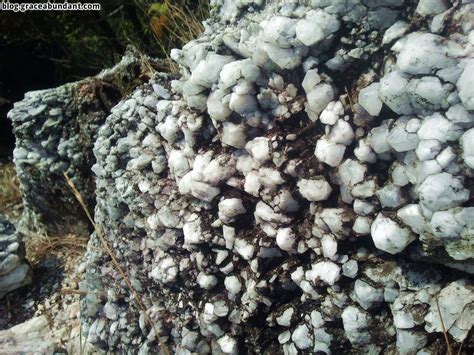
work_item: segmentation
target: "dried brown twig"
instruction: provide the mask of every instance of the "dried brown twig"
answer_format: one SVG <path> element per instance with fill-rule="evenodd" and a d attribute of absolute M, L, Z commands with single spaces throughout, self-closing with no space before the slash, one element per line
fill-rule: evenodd
<path fill-rule="evenodd" d="M 446 344 L 447 350 L 447 354 L 449 355 L 453 355 L 453 352 L 451 344 L 450 344 L 448 336 L 442 316 L 439 304 L 437 297 L 435 300 L 440 321 L 442 329 L 442 330 Z M 462 347 L 462 343 L 461 345 L 461 348 L 458 350 L 460 351 Z M 457 353 L 460 354 L 460 352 Z"/>
<path fill-rule="evenodd" d="M 438 298 L 435 298 L 435 301 L 439 318 L 440 320 L 442 331 L 445 340 L 447 351 L 447 355 L 453 355 L 454 353 L 453 348 L 449 340 L 448 334 L 447 331 L 442 315 L 438 300 Z M 457 355 L 461 355 L 465 339 L 464 339 L 459 346 L 459 347 L 456 353 Z"/>
<path fill-rule="evenodd" d="M 138 293 L 132 285 L 129 278 L 118 262 L 112 250 L 109 246 L 107 242 L 102 233 L 101 229 L 95 222 L 89 211 L 85 202 L 82 196 L 75 186 L 72 180 L 64 173 L 65 178 L 73 193 L 83 209 L 87 217 L 93 226 L 96 234 L 105 250 L 110 257 L 114 266 L 116 270 L 121 276 L 124 280 L 140 310 L 146 315 L 146 308 L 143 303 L 139 297 Z M 150 326 L 155 332 L 160 344 L 161 349 L 168 355 L 170 355 L 168 348 L 159 335 L 158 331 L 156 329 L 156 324 L 150 317 L 146 317 L 148 322 Z"/>

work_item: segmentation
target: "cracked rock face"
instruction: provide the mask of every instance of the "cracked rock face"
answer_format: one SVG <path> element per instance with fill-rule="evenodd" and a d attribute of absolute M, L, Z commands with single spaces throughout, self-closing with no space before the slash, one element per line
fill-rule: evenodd
<path fill-rule="evenodd" d="M 0 215 L 0 299 L 8 293 L 25 285 L 29 284 L 32 280 L 32 272 L 30 266 L 24 261 L 25 253 L 24 247 L 21 236 L 16 230 L 14 226 L 2 215 Z"/>
<path fill-rule="evenodd" d="M 94 204 L 94 176 L 90 167 L 96 162 L 91 150 L 97 135 L 98 128 L 102 125 L 111 108 L 120 100 L 133 85 L 140 67 L 140 60 L 128 53 L 114 68 L 102 71 L 99 75 L 52 89 L 28 92 L 22 101 L 15 103 L 14 108 L 7 114 L 12 123 L 16 141 L 16 147 L 13 154 L 23 199 L 24 211 L 18 226 L 21 231 L 40 230 L 52 235 L 71 233 L 85 235 L 89 233 L 88 223 L 85 216 L 66 183 L 63 173 L 67 174 L 81 192 L 87 204 L 92 208 Z"/>
<path fill-rule="evenodd" d="M 182 70 L 178 79 L 162 75 L 137 89 L 114 107 L 99 131 L 94 145 L 97 203 L 95 217 L 104 237 L 141 298 L 145 310 L 139 309 L 96 235 L 92 236 L 88 253 L 87 277 L 82 287 L 89 292 L 82 302 L 82 315 L 88 340 L 103 351 L 155 353 L 160 337 L 174 353 L 204 353 L 323 352 L 400 353 L 404 354 L 444 352 L 437 301 L 448 332 L 457 341 L 465 340 L 472 325 L 473 289 L 468 277 L 473 273 L 473 160 L 472 131 L 474 124 L 472 81 L 473 69 L 472 4 L 462 2 L 453 7 L 449 1 L 327 1 L 289 2 L 239 1 L 215 1 L 204 35 L 171 54 Z M 157 325 L 151 330 L 148 319 Z"/>

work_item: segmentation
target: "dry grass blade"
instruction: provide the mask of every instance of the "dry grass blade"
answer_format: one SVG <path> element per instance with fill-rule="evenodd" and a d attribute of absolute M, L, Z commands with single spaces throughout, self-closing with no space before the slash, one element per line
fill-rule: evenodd
<path fill-rule="evenodd" d="M 441 325 L 447 348 L 447 354 L 449 355 L 453 355 L 452 347 L 451 347 L 445 326 L 442 316 L 439 304 L 437 297 L 435 300 L 440 320 Z"/>
<path fill-rule="evenodd" d="M 457 355 L 461 355 L 462 353 L 462 351 L 465 339 L 461 342 L 461 343 L 457 353 Z"/>
<path fill-rule="evenodd" d="M 198 37 L 205 30 L 201 22 L 209 16 L 209 2 L 205 0 L 199 0 L 196 5 L 196 10 L 192 10 L 185 6 L 173 4 L 172 1 L 166 0 L 163 5 L 166 11 L 150 19 L 150 27 L 160 49 L 166 57 L 168 68 L 165 68 L 173 73 L 177 73 L 179 69 L 178 65 L 172 61 L 169 55 L 171 49 L 177 46 L 180 47 L 185 44 Z"/>
<path fill-rule="evenodd" d="M 349 102 L 350 107 L 352 112 L 355 113 L 354 105 L 352 99 L 351 95 L 346 85 L 345 87 L 345 91 L 347 95 Z"/>
<path fill-rule="evenodd" d="M 82 196 L 76 188 L 72 180 L 64 173 L 65 178 L 67 182 L 84 211 L 87 217 L 93 226 L 96 234 L 105 250 L 110 257 L 114 266 L 116 270 L 121 276 L 132 294 L 133 298 L 143 313 L 146 314 L 146 308 L 142 302 L 137 292 L 131 283 L 129 278 L 118 262 L 112 250 L 109 246 L 102 233 L 101 228 L 97 225 L 92 217 Z M 150 326 L 155 332 L 160 344 L 161 349 L 168 355 L 171 354 L 170 353 L 165 343 L 161 339 L 157 330 L 155 322 L 149 317 L 146 318 Z"/>
<path fill-rule="evenodd" d="M 16 173 L 14 165 L 15 164 L 10 163 L 6 164 L 0 165 L 0 212 L 4 212 L 4 211 L 9 205 L 16 204 L 21 202 L 21 196 L 19 186 L 19 182 Z"/>
<path fill-rule="evenodd" d="M 78 290 L 69 288 L 63 288 L 59 290 L 60 293 L 65 294 L 77 294 L 83 296 L 87 295 L 87 292 L 82 290 Z"/>
<path fill-rule="evenodd" d="M 46 258 L 52 255 L 54 255 L 60 259 L 64 259 L 66 258 L 69 260 L 62 260 L 65 262 L 73 260 L 80 259 L 85 253 L 88 241 L 88 238 L 84 236 L 79 236 L 71 234 L 56 237 L 55 236 L 37 235 L 27 236 L 28 240 L 26 244 L 28 260 L 34 265 L 38 264 Z"/>

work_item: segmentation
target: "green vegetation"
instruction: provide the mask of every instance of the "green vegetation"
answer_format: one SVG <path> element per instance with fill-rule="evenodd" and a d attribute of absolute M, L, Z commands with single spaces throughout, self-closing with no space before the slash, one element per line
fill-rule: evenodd
<path fill-rule="evenodd" d="M 160 2 L 153 0 L 126 0 L 124 1 L 101 1 L 102 11 L 66 12 L 55 11 L 47 12 L 42 11 L 21 13 L 5 12 L 0 13 L 0 53 L 15 56 L 15 48 L 27 49 L 33 56 L 52 63 L 55 69 L 54 75 L 57 83 L 69 81 L 93 74 L 104 68 L 112 66 L 120 57 L 128 45 L 133 45 L 144 54 L 165 59 L 171 47 L 179 47 L 200 33 L 202 29 L 201 21 L 207 17 L 209 9 L 207 0 L 167 0 Z"/>

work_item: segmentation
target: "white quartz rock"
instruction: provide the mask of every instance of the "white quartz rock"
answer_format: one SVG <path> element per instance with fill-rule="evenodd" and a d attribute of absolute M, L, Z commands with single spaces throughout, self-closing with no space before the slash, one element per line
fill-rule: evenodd
<path fill-rule="evenodd" d="M 354 289 L 357 301 L 362 307 L 366 310 L 373 308 L 379 305 L 383 302 L 384 298 L 383 288 L 379 289 L 374 287 L 367 282 L 360 279 L 355 281 Z"/>
<path fill-rule="evenodd" d="M 336 32 L 339 28 L 340 24 L 336 17 L 320 9 L 316 10 L 312 10 L 307 13 L 306 18 L 299 21 L 296 26 L 296 36 L 298 40 L 306 46 L 311 46 L 323 40 L 332 33 Z"/>
<path fill-rule="evenodd" d="M 353 226 L 353 230 L 356 234 L 361 235 L 366 235 L 370 234 L 370 230 L 372 222 L 372 219 L 368 217 L 360 216 L 356 218 L 356 219 Z"/>
<path fill-rule="evenodd" d="M 389 129 L 387 123 L 385 122 L 380 126 L 372 129 L 369 137 L 368 142 L 376 154 L 382 154 L 387 152 L 391 150 L 391 146 L 388 142 Z"/>
<path fill-rule="evenodd" d="M 321 240 L 321 244 L 323 253 L 324 256 L 331 259 L 332 258 L 336 255 L 337 251 L 337 242 L 335 238 L 330 234 L 325 234 Z"/>
<path fill-rule="evenodd" d="M 171 171 L 175 176 L 175 177 L 180 178 L 184 176 L 190 169 L 189 161 L 181 150 L 172 150 L 169 155 L 168 163 Z"/>
<path fill-rule="evenodd" d="M 238 277 L 236 276 L 227 276 L 224 281 L 224 283 L 226 290 L 230 293 L 234 295 L 236 295 L 241 291 L 242 287 L 242 285 Z"/>
<path fill-rule="evenodd" d="M 202 229 L 202 221 L 198 216 L 194 214 L 194 215 L 190 216 L 188 221 L 184 224 L 183 228 L 184 240 L 186 244 L 197 244 L 208 241 L 210 237 L 209 233 L 205 233 Z"/>
<path fill-rule="evenodd" d="M 394 221 L 380 213 L 379 212 L 371 227 L 371 233 L 375 246 L 379 249 L 392 254 L 397 254 L 404 250 L 415 238 L 412 232 L 400 226 Z"/>
<path fill-rule="evenodd" d="M 304 198 L 310 201 L 322 201 L 327 199 L 331 193 L 332 189 L 329 183 L 322 177 L 315 179 L 301 179 L 297 184 L 299 191 Z"/>
<path fill-rule="evenodd" d="M 337 236 L 342 237 L 347 236 L 351 233 L 351 229 L 349 225 L 352 220 L 353 216 L 351 209 L 337 208 L 325 208 L 319 212 L 315 214 L 315 225 L 326 232 L 330 232 Z"/>
<path fill-rule="evenodd" d="M 246 143 L 247 136 L 246 135 L 246 127 L 242 124 L 236 124 L 229 122 L 223 122 L 221 141 L 225 144 L 237 148 L 244 148 Z"/>
<path fill-rule="evenodd" d="M 338 171 L 338 176 L 341 182 L 344 186 L 351 187 L 363 181 L 367 172 L 367 167 L 356 160 L 348 159 L 344 161 L 344 163 L 339 166 Z"/>
<path fill-rule="evenodd" d="M 178 124 L 178 120 L 174 117 L 170 115 L 166 117 L 164 121 L 158 124 L 158 129 L 162 137 L 168 141 L 170 143 L 172 143 L 177 140 L 178 137 L 181 132 L 180 128 Z"/>
<path fill-rule="evenodd" d="M 217 82 L 221 70 L 224 65 L 234 60 L 233 56 L 226 56 L 220 55 L 213 53 L 209 53 L 204 60 L 200 61 L 196 68 L 192 71 L 191 80 L 194 83 L 209 88 L 213 83 Z"/>
<path fill-rule="evenodd" d="M 468 280 L 461 279 L 451 283 L 440 291 L 437 297 L 433 297 L 431 303 L 430 311 L 425 317 L 425 330 L 429 332 L 443 332 L 443 326 L 441 322 L 441 317 L 444 324 L 444 328 L 453 335 L 457 342 L 464 340 L 474 323 L 474 319 L 472 316 L 472 304 L 474 301 L 474 292 Z M 462 317 L 464 312 L 466 316 Z M 462 319 L 462 323 L 458 321 Z M 471 306 L 466 306 L 471 303 Z"/>
<path fill-rule="evenodd" d="M 452 133 L 453 127 L 453 123 L 438 113 L 436 113 L 431 116 L 425 118 L 423 121 L 421 126 L 417 132 L 418 138 L 421 140 L 426 140 L 433 139 L 438 141 L 443 142 L 453 139 Z"/>
<path fill-rule="evenodd" d="M 366 201 L 362 200 L 356 199 L 353 205 L 354 211 L 357 215 L 366 216 L 372 214 L 375 209 L 374 205 Z"/>
<path fill-rule="evenodd" d="M 291 219 L 283 214 L 277 213 L 268 205 L 262 201 L 259 201 L 256 206 L 256 208 L 254 214 L 256 221 L 263 221 L 275 223 L 288 223 Z"/>
<path fill-rule="evenodd" d="M 261 187 L 261 183 L 259 181 L 259 176 L 258 172 L 254 171 L 251 171 L 245 176 L 244 191 L 256 197 L 260 196 L 259 195 L 259 191 Z"/>
<path fill-rule="evenodd" d="M 241 199 L 235 198 L 228 198 L 230 199 L 225 199 L 219 202 L 218 207 L 219 211 L 218 213 L 219 217 L 224 223 L 228 223 L 232 221 L 238 215 L 246 213 L 246 210 L 242 203 Z"/>
<path fill-rule="evenodd" d="M 318 69 L 312 69 L 307 71 L 303 80 L 302 85 L 303 88 L 307 94 L 318 84 L 321 82 L 321 78 L 318 73 Z"/>
<path fill-rule="evenodd" d="M 233 86 L 237 83 L 240 78 L 244 78 L 248 81 L 253 82 L 257 81 L 260 75 L 260 70 L 256 64 L 249 58 L 244 60 L 234 61 L 225 65 L 222 69 L 220 73 L 220 87 L 224 89 L 229 88 Z"/>
<path fill-rule="evenodd" d="M 418 191 L 421 203 L 432 211 L 436 211 L 458 206 L 468 200 L 470 193 L 468 189 L 465 189 L 460 179 L 448 173 L 443 172 L 441 173 L 435 174 L 428 176 L 424 182 L 419 186 Z"/>
<path fill-rule="evenodd" d="M 344 109 L 342 103 L 339 101 L 331 101 L 326 107 L 323 111 L 320 116 L 320 121 L 325 124 L 332 125 L 333 125 L 338 121 L 339 117 L 343 115 L 344 113 Z"/>
<path fill-rule="evenodd" d="M 366 139 L 360 139 L 358 142 L 358 147 L 354 149 L 354 153 L 358 160 L 362 162 L 372 163 L 376 163 L 377 158 L 373 151 L 372 150 L 370 145 Z"/>
<path fill-rule="evenodd" d="M 190 194 L 196 198 L 207 202 L 211 202 L 220 192 L 220 189 L 212 186 L 206 183 L 199 181 L 193 180 L 192 175 L 192 171 L 183 177 L 179 183 L 178 187 L 181 194 Z"/>
<path fill-rule="evenodd" d="M 448 167 L 449 166 L 451 162 L 455 161 L 456 157 L 457 157 L 455 152 L 453 148 L 451 146 L 447 146 L 443 151 L 441 151 L 436 158 L 436 162 L 440 165 L 440 167 L 444 169 Z"/>
<path fill-rule="evenodd" d="M 468 110 L 474 110 L 474 86 L 472 85 L 474 78 L 474 60 L 470 59 L 466 65 L 457 83 L 457 86 L 459 90 L 459 96 L 464 106 Z"/>
<path fill-rule="evenodd" d="M 285 251 L 290 251 L 294 250 L 295 240 L 296 242 L 296 236 L 294 232 L 293 232 L 291 228 L 282 228 L 278 230 L 276 238 L 277 246 L 278 244 L 279 248 Z"/>
<path fill-rule="evenodd" d="M 325 38 L 325 33 L 318 24 L 312 21 L 305 19 L 301 19 L 303 20 L 299 20 L 296 26 L 296 38 L 302 43 L 306 46 L 311 46 L 321 41 Z"/>
<path fill-rule="evenodd" d="M 409 29 L 410 28 L 410 24 L 404 21 L 400 20 L 396 22 L 390 27 L 385 31 L 382 42 L 382 45 L 388 44 L 399 38 L 405 34 Z"/>
<path fill-rule="evenodd" d="M 372 197 L 375 193 L 377 189 L 377 185 L 376 181 L 372 178 L 365 180 L 364 181 L 354 185 L 350 190 L 350 195 L 355 198 L 368 198 Z M 351 202 L 347 202 L 345 203 L 349 203 Z"/>
<path fill-rule="evenodd" d="M 434 76 L 425 76 L 420 79 L 412 79 L 407 87 L 407 89 L 410 94 L 411 103 L 415 110 L 423 112 L 431 112 L 439 109 L 442 107 L 447 107 L 448 103 L 447 99 L 449 94 L 448 86 L 442 84 L 438 78 Z"/>
<path fill-rule="evenodd" d="M 332 126 L 331 130 L 327 137 L 330 142 L 347 145 L 351 144 L 354 138 L 354 132 L 350 124 L 343 120 L 338 120 L 334 126 Z"/>
<path fill-rule="evenodd" d="M 283 48 L 277 45 L 270 43 L 264 42 L 261 47 L 264 52 L 265 50 L 267 57 L 267 61 L 269 57 L 269 59 L 282 69 L 293 69 L 301 64 L 301 55 L 299 55 L 297 50 L 293 48 Z M 264 63 L 258 63 L 256 64 L 263 65 Z"/>
<path fill-rule="evenodd" d="M 278 324 L 282 326 L 289 327 L 291 324 L 291 317 L 292 317 L 294 313 L 294 309 L 290 307 L 291 308 L 287 308 L 279 317 L 276 317 L 276 320 Z"/>
<path fill-rule="evenodd" d="M 414 232 L 420 235 L 423 231 L 426 221 L 423 215 L 421 208 L 418 204 L 411 204 L 405 206 L 397 211 L 397 216 L 402 220 L 404 224 L 408 225 L 412 230 Z"/>
<path fill-rule="evenodd" d="M 207 275 L 202 272 L 198 274 L 197 281 L 200 287 L 204 289 L 208 290 L 212 289 L 216 285 L 218 280 L 217 279 L 214 275 Z"/>
<path fill-rule="evenodd" d="M 257 111 L 258 105 L 257 100 L 255 96 L 251 94 L 239 94 L 235 92 L 231 94 L 229 102 L 229 108 L 234 111 L 240 115 L 245 117 L 253 114 Z"/>
<path fill-rule="evenodd" d="M 394 150 L 398 152 L 404 152 L 415 149 L 417 146 L 419 141 L 416 133 L 409 133 L 406 129 L 406 120 L 399 119 L 395 124 L 395 125 L 390 131 L 387 138 L 387 141 Z"/>
<path fill-rule="evenodd" d="M 471 129 L 465 132 L 462 136 L 460 140 L 460 142 L 463 152 L 463 159 L 465 164 L 472 169 L 474 169 L 474 128 L 471 128 Z"/>
<path fill-rule="evenodd" d="M 263 167 L 258 170 L 259 177 L 258 179 L 261 185 L 271 190 L 276 190 L 277 186 L 282 185 L 285 181 L 284 177 L 282 175 L 278 170 L 267 167 Z"/>
<path fill-rule="evenodd" d="M 459 102 L 458 104 L 451 106 L 446 113 L 446 116 L 450 121 L 463 127 L 471 127 L 474 123 L 474 113 L 468 112 L 464 106 L 460 103 Z"/>
<path fill-rule="evenodd" d="M 320 280 L 329 285 L 333 285 L 339 280 L 341 272 L 341 267 L 333 262 L 327 261 L 322 261 L 317 263 L 313 264 L 311 270 L 306 271 L 305 276 L 307 280 L 314 282 Z"/>
<path fill-rule="evenodd" d="M 366 312 L 362 311 L 358 307 L 354 306 L 347 306 L 342 313 L 342 318 L 344 330 L 347 337 L 352 345 L 364 345 L 370 343 L 371 339 L 370 333 L 368 332 L 369 318 Z"/>
<path fill-rule="evenodd" d="M 300 324 L 295 330 L 292 335 L 292 340 L 295 344 L 297 348 L 303 350 L 307 349 L 313 345 L 313 341 L 308 328 L 306 324 Z"/>
<path fill-rule="evenodd" d="M 388 184 L 381 189 L 376 192 L 378 198 L 383 209 L 386 207 L 391 208 L 395 208 L 400 206 L 404 202 L 401 195 L 401 191 L 399 186 L 392 184 Z"/>
<path fill-rule="evenodd" d="M 295 29 L 297 22 L 297 20 L 286 17 L 280 16 L 272 16 L 268 21 L 262 22 L 263 34 L 263 39 L 270 43 L 274 43 L 284 48 L 288 48 L 288 46 L 292 45 L 296 34 Z"/>
<path fill-rule="evenodd" d="M 420 162 L 417 162 L 417 163 L 414 168 L 415 178 L 416 176 L 416 182 L 420 183 L 424 181 L 428 176 L 435 174 L 440 173 L 442 170 L 441 166 L 438 164 L 436 160 L 432 159 L 433 160 L 428 160 Z"/>
<path fill-rule="evenodd" d="M 382 108 L 383 102 L 378 96 L 380 83 L 374 83 L 362 89 L 359 93 L 359 103 L 370 115 L 374 116 L 378 116 Z"/>
<path fill-rule="evenodd" d="M 417 351 L 425 346 L 427 342 L 427 336 L 422 332 L 409 329 L 397 329 L 397 341 L 396 343 L 397 349 L 400 353 L 400 355 L 408 355 L 416 353 Z"/>
<path fill-rule="evenodd" d="M 248 261 L 252 258 L 255 252 L 255 247 L 248 241 L 244 239 L 236 238 L 234 245 L 234 248 L 237 253 L 244 259 Z"/>
<path fill-rule="evenodd" d="M 444 68 L 454 63 L 454 59 L 449 59 L 446 54 L 447 46 L 442 43 L 446 40 L 443 37 L 429 33 L 414 32 L 408 35 L 397 60 L 397 64 L 400 69 L 406 73 L 414 75 L 423 74 L 428 74 L 435 70 Z"/>
<path fill-rule="evenodd" d="M 230 96 L 226 94 L 223 90 L 216 90 L 209 95 L 207 102 L 207 107 L 209 115 L 211 118 L 217 121 L 223 121 L 233 112 L 229 107 Z"/>
<path fill-rule="evenodd" d="M 441 149 L 441 144 L 439 140 L 431 139 L 427 139 L 429 140 L 424 140 L 420 141 L 415 151 L 416 154 L 420 160 L 421 161 L 429 160 L 434 158 L 437 156 Z"/>
<path fill-rule="evenodd" d="M 354 278 L 357 276 L 358 270 L 358 264 L 356 260 L 350 260 L 348 261 L 342 265 L 342 271 L 343 275 L 350 278 Z"/>
<path fill-rule="evenodd" d="M 392 180 L 395 185 L 403 187 L 410 183 L 408 179 L 406 166 L 402 164 L 396 164 L 396 165 L 392 171 L 391 176 L 392 176 Z"/>
<path fill-rule="evenodd" d="M 222 182 L 226 181 L 234 175 L 235 171 L 235 161 L 228 156 L 224 155 L 219 155 L 219 156 L 210 161 L 208 165 L 204 169 L 202 172 L 202 181 L 213 186 L 218 186 Z"/>
<path fill-rule="evenodd" d="M 171 283 L 177 280 L 177 276 L 179 271 L 178 266 L 175 261 L 172 257 L 166 257 L 158 262 L 157 266 L 153 269 L 150 275 L 153 279 L 157 280 L 163 283 Z"/>
<path fill-rule="evenodd" d="M 315 121 L 330 102 L 334 100 L 335 96 L 335 92 L 332 85 L 326 83 L 322 83 L 317 85 L 307 93 L 307 106 L 306 111 L 308 112 L 309 118 L 313 121 Z"/>
<path fill-rule="evenodd" d="M 416 9 L 416 12 L 422 16 L 434 15 L 439 14 L 447 10 L 448 8 L 447 1 L 443 0 L 420 0 Z"/>
<path fill-rule="evenodd" d="M 379 96 L 382 101 L 393 111 L 398 114 L 403 114 L 407 115 L 413 113 L 413 109 L 411 105 L 409 94 L 407 90 L 408 80 L 403 77 L 397 72 L 393 71 L 383 77 L 380 83 L 379 90 Z"/>
<path fill-rule="evenodd" d="M 228 354 L 237 354 L 237 350 L 238 348 L 236 339 L 228 335 L 224 335 L 224 336 L 218 339 L 217 341 L 223 353 Z"/>
<path fill-rule="evenodd" d="M 318 160 L 327 164 L 332 167 L 337 167 L 341 162 L 343 158 L 346 148 L 344 145 L 335 143 L 329 141 L 327 137 L 322 137 L 317 141 L 315 151 L 315 155 L 318 159 Z"/>
<path fill-rule="evenodd" d="M 430 226 L 434 236 L 442 238 L 458 238 L 463 228 L 455 218 L 453 210 L 449 210 L 445 211 L 438 211 L 434 213 L 432 217 L 430 222 Z"/>
<path fill-rule="evenodd" d="M 245 148 L 259 164 L 263 164 L 267 162 L 267 161 L 271 159 L 271 155 L 269 143 L 269 139 L 265 137 L 257 137 L 250 141 L 245 145 Z"/>

